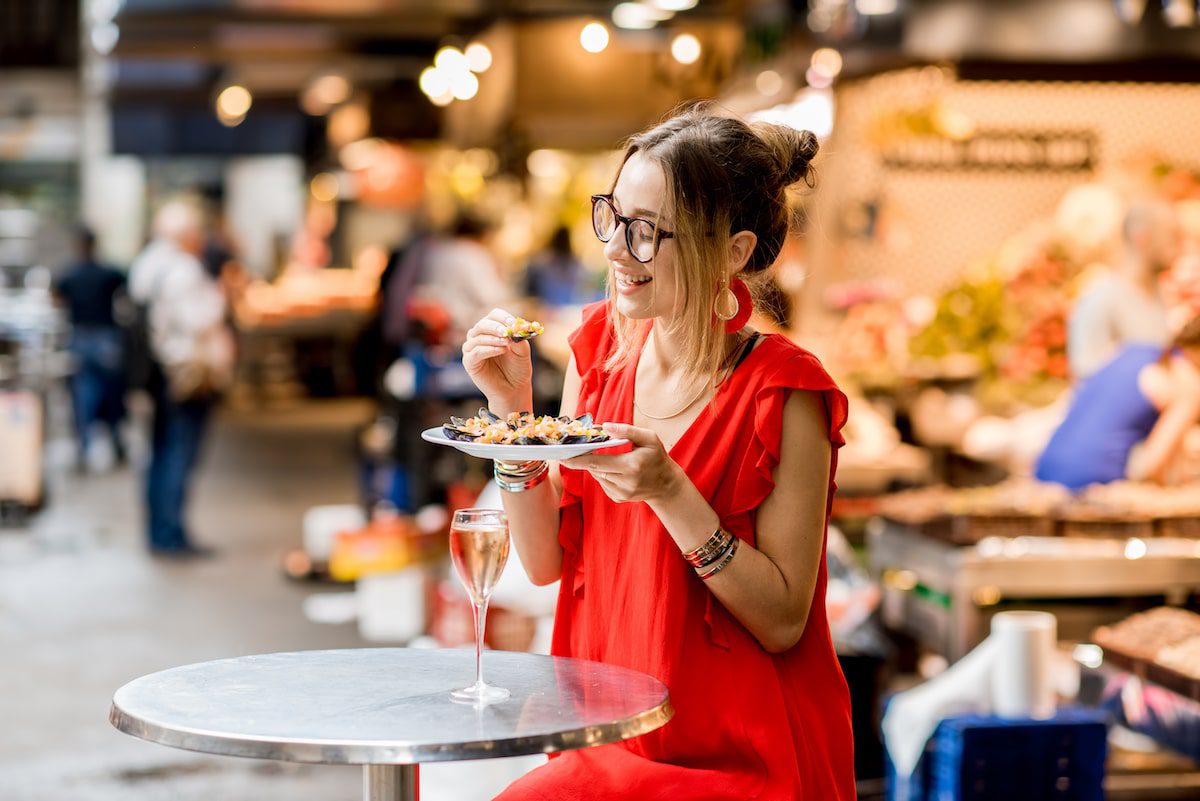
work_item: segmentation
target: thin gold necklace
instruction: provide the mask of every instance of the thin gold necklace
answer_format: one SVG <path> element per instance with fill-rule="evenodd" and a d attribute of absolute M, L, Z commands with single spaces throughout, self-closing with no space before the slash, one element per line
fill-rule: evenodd
<path fill-rule="evenodd" d="M 636 399 L 636 381 L 633 399 L 634 409 L 647 418 L 659 421 L 673 419 L 692 407 L 706 393 L 715 389 L 715 385 L 711 380 L 708 384 L 702 387 L 700 392 L 691 398 L 688 403 L 669 415 L 659 416 L 649 413 L 640 406 Z M 743 345 L 734 348 L 718 369 L 719 373 L 728 367 L 733 355 L 741 352 Z M 754 337 L 752 335 L 748 341 L 753 341 Z"/>

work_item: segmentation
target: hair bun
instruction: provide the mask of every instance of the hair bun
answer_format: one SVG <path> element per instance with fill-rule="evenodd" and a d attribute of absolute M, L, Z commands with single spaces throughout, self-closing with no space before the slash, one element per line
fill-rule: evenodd
<path fill-rule="evenodd" d="M 789 126 L 766 123 L 757 123 L 753 127 L 756 133 L 767 145 L 774 155 L 779 171 L 780 184 L 785 187 L 809 179 L 811 163 L 819 151 L 819 142 L 816 135 L 810 130 L 799 130 Z"/>

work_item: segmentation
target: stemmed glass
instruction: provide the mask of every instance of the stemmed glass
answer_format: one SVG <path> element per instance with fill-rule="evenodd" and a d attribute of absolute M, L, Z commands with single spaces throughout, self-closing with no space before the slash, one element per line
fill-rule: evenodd
<path fill-rule="evenodd" d="M 506 515 L 502 511 L 487 509 L 466 509 L 454 511 L 449 540 L 451 555 L 459 578 L 472 599 L 474 612 L 476 657 L 476 682 L 469 687 L 453 691 L 451 695 L 456 700 L 478 704 L 492 703 L 506 699 L 511 695 L 507 689 L 485 684 L 482 672 L 482 649 L 488 603 L 493 590 L 504 569 L 509 554 L 510 542 Z"/>

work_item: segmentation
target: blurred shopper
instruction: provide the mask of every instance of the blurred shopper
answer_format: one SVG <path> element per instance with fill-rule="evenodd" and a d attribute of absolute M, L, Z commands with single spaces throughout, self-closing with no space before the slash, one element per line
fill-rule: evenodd
<path fill-rule="evenodd" d="M 80 228 L 76 235 L 77 260 L 65 270 L 55 286 L 55 292 L 66 307 L 72 327 L 69 347 L 75 361 L 75 371 L 70 380 L 70 385 L 78 447 L 77 464 L 81 473 L 87 469 L 91 430 L 98 421 L 108 428 L 117 464 L 125 464 L 127 457 L 120 427 L 125 417 L 124 335 L 115 318 L 114 309 L 118 299 L 125 291 L 126 277 L 115 268 L 99 263 L 95 253 L 95 235 L 86 228 Z"/>
<path fill-rule="evenodd" d="M 449 238 L 438 239 L 429 245 L 421 268 L 420 285 L 415 294 L 421 299 L 436 302 L 450 314 L 451 340 L 456 344 L 462 341 L 467 330 L 490 309 L 507 301 L 511 294 L 502 276 L 499 262 L 485 243 L 489 229 L 484 221 L 470 214 L 463 214 L 456 223 Z"/>
<path fill-rule="evenodd" d="M 1125 218 L 1123 231 L 1126 248 L 1123 260 L 1111 273 L 1093 282 L 1077 301 L 1069 321 L 1068 354 L 1072 372 L 1077 379 L 1087 378 L 1111 360 L 1124 344 L 1165 345 L 1169 339 L 1166 309 L 1160 293 L 1160 280 L 1182 253 L 1182 229 L 1170 204 L 1159 200 L 1140 200 L 1132 204 Z"/>
<path fill-rule="evenodd" d="M 148 386 L 154 401 L 152 452 L 146 482 L 148 540 L 152 553 L 165 556 L 193 556 L 206 552 L 192 543 L 185 526 L 184 513 L 189 481 L 198 458 L 208 419 L 219 395 L 231 382 L 233 362 L 232 338 L 224 323 L 226 304 L 221 291 L 200 260 L 204 239 L 203 217 L 193 205 L 174 201 L 161 208 L 154 221 L 154 238 L 135 261 L 130 272 L 130 292 L 133 299 L 144 307 L 151 353 L 158 367 Z"/>
<path fill-rule="evenodd" d="M 1040 480 L 1057 482 L 1075 490 L 1094 483 L 1105 483 L 1127 478 L 1163 482 L 1188 430 L 1200 420 L 1200 316 L 1188 323 L 1165 352 L 1154 345 L 1126 345 L 1117 356 L 1078 387 L 1064 421 L 1055 432 L 1037 464 L 1036 475 Z"/>
<path fill-rule="evenodd" d="M 582 303 L 596 299 L 586 285 L 587 276 L 582 263 L 572 252 L 569 229 L 562 225 L 554 231 L 546 248 L 534 256 L 526 268 L 524 293 L 549 306 L 564 306 Z"/>
<path fill-rule="evenodd" d="M 812 132 L 713 115 L 698 107 L 633 138 L 611 191 L 593 197 L 593 224 L 608 259 L 611 300 L 585 307 L 582 325 L 570 338 L 572 354 L 563 391 L 563 414 L 592 413 L 614 435 L 632 441 L 623 454 L 585 455 L 563 463 L 561 473 L 543 462 L 496 462 L 496 473 L 521 561 L 537 585 L 561 579 L 553 646 L 555 654 L 603 661 L 647 672 L 670 686 L 675 716 L 664 728 L 634 741 L 564 754 L 514 783 L 499 799 L 760 799 L 764 801 L 849 801 L 855 797 L 849 693 L 831 642 L 825 604 L 827 514 L 848 402 L 814 356 L 780 335 L 763 336 L 745 327 L 754 304 L 744 282 L 762 277 L 775 261 L 788 230 L 787 187 L 808 179 L 818 144 Z M 531 391 L 530 345 L 502 337 L 509 314 L 497 309 L 475 324 L 464 347 L 465 362 L 493 412 L 502 415 L 530 408 Z"/>

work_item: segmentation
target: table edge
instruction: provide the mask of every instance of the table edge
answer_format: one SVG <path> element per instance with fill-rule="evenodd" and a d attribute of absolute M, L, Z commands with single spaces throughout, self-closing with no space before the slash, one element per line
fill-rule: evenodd
<path fill-rule="evenodd" d="M 415 746 L 403 742 L 302 740 L 285 738 L 255 739 L 185 727 L 169 727 L 140 719 L 123 711 L 113 698 L 108 720 L 117 730 L 140 739 L 175 748 L 216 755 L 316 764 L 375 765 L 400 765 L 452 761 L 463 761 L 555 753 L 582 749 L 629 740 L 661 728 L 675 715 L 668 693 L 658 705 L 631 718 L 550 734 L 542 734 L 468 743 L 426 744 Z"/>

